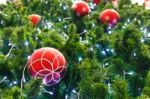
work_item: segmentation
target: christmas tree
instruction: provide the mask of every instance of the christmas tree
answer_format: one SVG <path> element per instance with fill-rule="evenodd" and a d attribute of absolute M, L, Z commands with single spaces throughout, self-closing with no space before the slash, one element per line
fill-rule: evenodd
<path fill-rule="evenodd" d="M 133 3 L 132 0 L 53 0 L 11 0 L 6 2 L 6 0 L 0 6 L 0 99 L 150 99 L 150 31 L 150 1 L 146 0 L 140 5 L 137 3 Z M 54 52 L 56 54 L 52 56 Z"/>

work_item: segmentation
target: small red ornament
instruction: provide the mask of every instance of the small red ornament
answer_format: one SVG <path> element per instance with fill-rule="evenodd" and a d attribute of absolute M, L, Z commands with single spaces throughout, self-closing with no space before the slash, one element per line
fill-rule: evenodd
<path fill-rule="evenodd" d="M 30 75 L 34 78 L 41 78 L 43 79 L 43 83 L 48 86 L 52 86 L 55 85 L 60 82 L 61 79 L 65 76 L 67 69 L 66 62 L 65 58 L 62 53 L 61 53 L 56 49 L 48 47 L 44 47 L 46 48 L 41 48 L 37 50 L 33 53 L 28 61 L 28 71 Z"/>
<path fill-rule="evenodd" d="M 29 20 L 31 21 L 34 26 L 35 26 L 40 22 L 41 18 L 41 16 L 36 14 L 32 14 L 28 16 Z"/>
<path fill-rule="evenodd" d="M 97 5 L 101 3 L 101 0 L 93 0 L 93 4 L 96 4 Z"/>
<path fill-rule="evenodd" d="M 112 26 L 116 24 L 120 18 L 119 14 L 116 10 L 112 9 L 107 9 L 103 11 L 100 15 L 100 20 L 102 23 L 106 23 L 110 26 Z"/>
<path fill-rule="evenodd" d="M 146 10 L 149 10 L 150 8 L 150 0 L 145 0 L 144 2 L 144 6 Z"/>
<path fill-rule="evenodd" d="M 77 14 L 78 17 L 83 16 L 85 16 L 89 14 L 90 10 L 90 8 L 87 2 L 83 1 L 76 1 L 72 6 L 73 11 Z"/>

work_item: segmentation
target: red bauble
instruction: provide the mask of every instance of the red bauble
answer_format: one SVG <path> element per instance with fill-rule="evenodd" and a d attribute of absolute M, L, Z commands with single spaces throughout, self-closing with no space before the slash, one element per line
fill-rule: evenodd
<path fill-rule="evenodd" d="M 93 0 L 93 4 L 99 5 L 98 4 L 102 1 L 100 0 Z"/>
<path fill-rule="evenodd" d="M 62 53 L 61 53 L 57 50 L 53 48 L 47 47 L 43 48 L 41 48 L 37 50 L 33 53 L 28 61 L 28 71 L 30 75 L 34 78 L 41 78 L 43 79 L 43 83 L 48 86 L 52 86 L 55 85 L 60 82 L 61 79 L 65 76 L 67 69 L 66 62 L 65 58 Z"/>
<path fill-rule="evenodd" d="M 115 25 L 118 21 L 120 18 L 119 14 L 116 10 L 112 9 L 107 9 L 103 11 L 100 15 L 100 20 L 102 23 L 106 23 L 110 26 Z"/>
<path fill-rule="evenodd" d="M 41 18 L 41 16 L 36 14 L 32 14 L 28 16 L 29 20 L 31 21 L 34 26 L 35 26 L 40 22 Z"/>
<path fill-rule="evenodd" d="M 72 6 L 72 8 L 77 15 L 78 17 L 88 15 L 90 11 L 90 7 L 89 7 L 88 3 L 87 3 L 84 1 L 76 1 Z"/>

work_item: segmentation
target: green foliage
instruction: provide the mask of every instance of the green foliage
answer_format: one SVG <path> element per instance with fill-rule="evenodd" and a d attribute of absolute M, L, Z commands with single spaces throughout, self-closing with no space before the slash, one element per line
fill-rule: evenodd
<path fill-rule="evenodd" d="M 137 97 L 137 99 L 149 99 L 150 97 L 149 97 L 145 95 L 141 95 L 140 97 Z"/>
<path fill-rule="evenodd" d="M 74 87 L 81 99 L 133 99 L 149 99 L 150 95 L 150 74 L 148 71 L 150 68 L 150 41 L 149 37 L 150 27 L 150 11 L 143 9 L 145 8 L 136 4 L 131 4 L 131 0 L 120 0 L 119 4 L 119 8 L 115 8 L 120 13 L 120 19 L 118 23 L 110 29 L 106 24 L 102 24 L 99 20 L 100 13 L 107 8 L 114 8 L 114 7 L 111 2 L 104 0 L 98 5 L 93 8 L 88 16 L 81 17 L 77 17 L 72 10 L 72 0 L 16 0 L 15 4 L 10 2 L 5 5 L 0 5 L 0 98 L 3 99 L 63 99 L 66 95 L 71 96 L 72 90 Z M 23 70 L 27 62 L 27 58 L 37 49 L 43 47 L 53 47 L 61 51 L 66 58 L 68 64 L 67 73 L 64 79 L 62 79 L 60 83 L 55 86 L 43 86 L 41 79 L 34 80 L 30 78 L 26 70 L 24 74 L 26 80 L 23 84 L 22 88 L 20 87 L 23 74 Z M 32 26 L 31 21 L 30 23 L 27 16 L 31 14 L 37 14 L 41 16 L 40 23 L 36 26 Z M 53 91 L 54 95 L 45 92 L 45 88 L 49 91 Z M 131 71 L 134 74 L 130 74 Z"/>
<path fill-rule="evenodd" d="M 144 87 L 144 89 L 142 91 L 143 94 L 149 96 L 150 98 L 150 92 L 149 94 L 150 90 L 150 87 Z"/>
<path fill-rule="evenodd" d="M 81 99 L 105 99 L 108 94 L 108 90 L 107 86 L 100 82 L 103 82 L 105 78 L 106 80 L 107 78 L 107 70 L 99 66 L 99 62 L 96 60 L 84 59 L 86 60 L 82 61 L 81 65 L 79 67 L 80 77 L 81 75 L 82 80 L 79 82 L 80 94 Z"/>
<path fill-rule="evenodd" d="M 41 93 L 43 88 L 42 84 L 42 80 L 40 79 L 36 79 L 38 80 L 30 80 L 32 81 L 27 84 L 26 83 L 24 88 L 23 89 L 25 90 L 25 94 L 24 92 L 25 96 L 23 97 L 31 99 L 35 99 L 39 97 Z"/>
<path fill-rule="evenodd" d="M 56 33 L 58 32 L 48 31 L 41 31 L 39 35 L 38 34 L 39 40 L 39 41 L 43 41 L 43 43 L 41 42 L 42 43 L 41 46 L 49 46 L 60 49 L 63 47 L 66 41 L 61 34 Z"/>
<path fill-rule="evenodd" d="M 150 76 L 150 70 L 147 74 L 146 81 L 145 82 L 145 86 L 146 86 L 150 87 L 150 78 L 149 80 Z"/>
<path fill-rule="evenodd" d="M 145 86 L 142 91 L 142 95 L 145 96 L 150 97 L 150 79 L 149 81 L 150 75 L 150 70 L 147 74 L 147 76 L 145 80 Z"/>
<path fill-rule="evenodd" d="M 122 79 L 118 79 L 114 80 L 113 86 L 114 94 L 114 99 L 128 99 L 128 91 L 127 84 L 126 80 Z"/>
<path fill-rule="evenodd" d="M 101 67 L 99 62 L 96 60 L 88 59 L 84 59 L 86 60 L 82 61 L 81 65 L 79 65 L 79 69 L 80 75 L 82 79 L 88 79 L 95 82 L 101 82 L 105 79 L 107 79 L 108 74 L 106 69 Z"/>
<path fill-rule="evenodd" d="M 22 96 L 22 91 L 19 89 L 21 88 L 19 88 L 15 86 L 8 89 L 2 90 L 0 90 L 0 98 L 3 99 L 24 99 Z"/>
<path fill-rule="evenodd" d="M 79 95 L 81 96 L 78 96 L 82 99 L 86 99 L 84 98 L 89 99 L 106 99 L 107 93 L 108 95 L 108 90 L 107 86 L 101 83 L 88 83 L 88 82 L 84 84 L 80 90 L 80 94 Z"/>
<path fill-rule="evenodd" d="M 108 89 L 107 86 L 101 83 L 97 83 L 93 85 L 92 84 L 93 90 L 93 97 L 96 97 L 93 99 L 105 99 L 108 93 Z"/>

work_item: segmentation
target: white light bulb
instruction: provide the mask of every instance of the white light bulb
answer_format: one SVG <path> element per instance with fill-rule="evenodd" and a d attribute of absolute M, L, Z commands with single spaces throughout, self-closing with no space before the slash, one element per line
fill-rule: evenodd
<path fill-rule="evenodd" d="M 29 59 L 32 57 L 30 56 L 26 57 Z"/>

